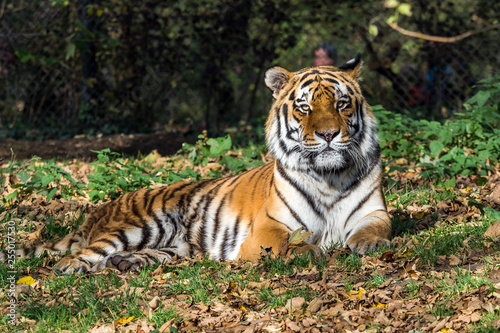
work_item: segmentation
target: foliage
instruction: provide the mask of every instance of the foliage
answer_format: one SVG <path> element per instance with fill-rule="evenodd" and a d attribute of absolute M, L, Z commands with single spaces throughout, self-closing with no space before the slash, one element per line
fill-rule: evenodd
<path fill-rule="evenodd" d="M 71 197 L 76 194 L 79 195 L 83 194 L 83 184 L 77 181 L 66 171 L 60 166 L 56 164 L 54 159 L 47 162 L 41 162 L 39 157 L 35 157 L 30 161 L 22 166 L 16 162 L 13 163 L 6 169 L 2 171 L 6 173 L 15 172 L 15 177 L 11 178 L 12 186 L 16 190 L 5 197 L 3 202 L 8 202 L 18 197 L 24 197 L 33 193 L 45 196 L 49 201 L 57 194 L 66 199 Z"/>
<path fill-rule="evenodd" d="M 8 5 L 8 27 L 15 32 L 25 31 L 20 17 L 33 21 L 32 33 L 44 37 L 28 42 L 23 35 L 11 34 L 8 41 L 0 40 L 6 46 L 5 59 L 0 77 L 17 89 L 25 90 L 0 96 L 0 103 L 5 103 L 5 108 L 0 114 L 0 126 L 7 126 L 7 136 L 23 136 L 26 129 L 37 130 L 39 136 L 110 133 L 149 130 L 156 123 L 172 124 L 173 120 L 193 122 L 204 121 L 207 128 L 218 128 L 220 120 L 231 121 L 243 115 L 235 99 L 242 95 L 234 93 L 234 80 L 242 91 L 255 91 L 254 82 L 262 83 L 262 72 L 284 50 L 293 46 L 301 26 L 290 0 L 262 0 L 250 2 L 242 0 L 223 0 L 201 1 L 193 0 L 124 2 L 115 0 L 103 2 L 97 1 L 72 2 L 44 0 L 27 4 L 19 11 Z M 52 73 L 50 85 L 43 86 L 36 79 L 36 72 Z M 252 93 L 242 103 L 249 103 L 244 112 L 253 108 L 256 94 Z M 22 100 L 12 99 L 12 95 L 28 95 Z M 35 85 L 35 94 L 31 94 L 30 83 Z"/>
<path fill-rule="evenodd" d="M 379 106 L 374 107 L 374 111 L 379 123 L 379 131 L 382 154 L 386 159 L 386 163 L 396 162 L 397 166 L 392 166 L 399 169 L 401 165 L 418 164 L 422 169 L 422 176 L 427 178 L 433 176 L 443 177 L 448 176 L 477 174 L 485 176 L 491 165 L 500 159 L 500 114 L 498 108 L 500 101 L 500 82 L 498 78 L 484 81 L 478 86 L 482 89 L 465 103 L 465 113 L 456 113 L 456 118 L 442 123 L 425 120 L 417 120 L 387 111 Z"/>
<path fill-rule="evenodd" d="M 258 160 L 264 149 L 263 146 L 258 147 L 251 145 L 242 150 L 242 152 L 235 157 L 227 154 L 232 147 L 232 140 L 230 135 L 226 135 L 225 137 L 211 138 L 207 138 L 205 134 L 201 134 L 198 141 L 193 145 L 186 143 L 184 143 L 180 152 L 187 155 L 194 165 L 206 166 L 211 161 L 218 161 L 228 169 L 235 173 L 242 172 L 261 164 L 262 162 Z"/>
<path fill-rule="evenodd" d="M 179 326 L 188 330 L 193 321 L 207 329 L 236 324 L 252 315 L 267 316 L 284 325 L 314 325 L 345 329 L 345 319 L 356 309 L 350 320 L 361 320 L 366 327 L 382 330 L 405 316 L 400 325 L 426 331 L 440 323 L 477 331 L 496 330 L 500 317 L 498 310 L 498 256 L 499 244 L 484 236 L 486 228 L 500 218 L 500 213 L 487 205 L 486 196 L 499 181 L 484 172 L 498 172 L 500 151 L 499 113 L 500 83 L 497 78 L 481 82 L 478 92 L 463 106 L 466 111 L 443 123 L 413 119 L 375 107 L 384 158 L 389 176 L 394 172 L 412 174 L 416 169 L 424 179 L 417 184 L 392 182 L 386 193 L 387 204 L 393 217 L 394 237 L 390 250 L 382 249 L 360 256 L 336 245 L 326 249 L 323 257 L 316 258 L 311 255 L 280 257 L 265 253 L 257 264 L 234 261 L 213 261 L 206 257 L 186 258 L 159 266 L 146 267 L 138 274 L 109 271 L 84 275 L 56 276 L 48 273 L 45 266 L 54 264 L 54 257 L 26 258 L 17 262 L 18 284 L 28 286 L 29 293 L 19 292 L 16 302 L 21 319 L 20 328 L 47 332 L 57 330 L 89 331 L 98 323 L 105 328 L 126 327 L 137 332 L 139 326 L 158 329 L 167 323 L 174 332 Z M 2 172 L 1 183 L 8 181 L 0 210 L 0 229 L 14 228 L 18 239 L 32 238 L 34 228 L 46 229 L 48 233 L 63 236 L 75 228 L 70 217 L 57 218 L 49 207 L 42 215 L 22 215 L 29 211 L 43 211 L 41 203 L 37 208 L 34 202 L 55 203 L 61 199 L 74 200 L 84 196 L 91 202 L 109 200 L 129 191 L 184 179 L 196 180 L 207 177 L 236 174 L 262 163 L 263 145 L 235 149 L 231 136 L 210 138 L 204 133 L 194 145 L 186 144 L 176 157 L 163 158 L 154 153 L 138 158 L 125 157 L 107 149 L 97 152 L 97 160 L 92 163 L 43 161 L 37 158 L 27 161 L 13 161 Z M 0 265 L 0 286 L 7 287 L 11 284 L 12 271 Z M 0 321 L 0 328 L 12 329 L 5 316 Z M 0 293 L 1 304 L 10 304 L 7 293 Z M 83 167 L 87 181 L 75 176 Z M 242 325 L 257 329 L 259 320 Z M 459 184 L 458 174 L 473 177 L 460 177 L 470 185 Z M 50 238 L 36 230 L 45 241 Z"/>
<path fill-rule="evenodd" d="M 95 167 L 93 173 L 88 176 L 89 182 L 87 186 L 89 196 L 91 201 L 95 202 L 99 200 L 103 200 L 106 196 L 110 199 L 114 199 L 124 193 L 140 189 L 162 181 L 161 175 L 166 170 L 149 170 L 144 166 L 132 162 L 116 153 L 110 152 L 108 148 L 97 152 L 97 161 L 88 164 Z"/>
<path fill-rule="evenodd" d="M 493 58 L 474 51 L 496 50 L 496 31 L 479 34 L 452 45 L 441 45 L 403 36 L 389 28 L 387 22 L 396 22 L 407 29 L 438 36 L 449 36 L 498 24 L 498 4 L 482 0 L 440 1 L 380 1 L 376 2 L 326 1 L 315 3 L 292 0 L 223 0 L 201 1 L 192 0 L 158 1 L 86 1 L 42 0 L 6 4 L 3 17 L 6 33 L 0 37 L 1 57 L 0 81 L 5 88 L 0 93 L 0 136 L 30 139 L 71 137 L 77 134 L 93 135 L 151 130 L 159 125 L 188 124 L 210 129 L 210 134 L 242 119 L 250 122 L 267 112 L 271 97 L 263 84 L 263 72 L 271 65 L 278 64 L 294 70 L 311 64 L 311 50 L 320 42 L 333 42 L 339 50 L 338 64 L 361 51 L 367 68 L 363 85 L 368 98 L 391 109 L 408 107 L 426 118 L 441 118 L 441 106 L 446 107 L 451 115 L 461 105 L 454 99 L 464 100 L 473 93 L 472 84 L 479 77 L 489 76 L 498 69 Z M 418 86 L 427 90 L 418 110 L 409 105 L 411 82 L 405 79 L 420 81 Z M 410 66 L 417 75 L 409 78 L 402 75 Z M 437 82 L 430 82 L 427 76 L 433 72 Z"/>

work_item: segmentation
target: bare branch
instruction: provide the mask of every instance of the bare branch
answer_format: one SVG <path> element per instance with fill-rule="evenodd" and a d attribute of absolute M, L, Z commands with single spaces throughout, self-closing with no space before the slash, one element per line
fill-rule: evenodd
<path fill-rule="evenodd" d="M 399 32 L 404 35 L 416 38 L 442 43 L 453 43 L 458 41 L 469 37 L 473 35 L 500 27 L 500 24 L 494 25 L 484 28 L 471 31 L 452 37 L 448 37 L 434 36 L 418 32 L 410 31 L 400 27 L 395 23 L 387 23 L 391 28 Z"/>

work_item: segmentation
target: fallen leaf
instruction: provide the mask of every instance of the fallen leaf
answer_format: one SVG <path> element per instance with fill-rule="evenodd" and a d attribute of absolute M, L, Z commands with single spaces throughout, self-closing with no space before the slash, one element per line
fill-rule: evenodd
<path fill-rule="evenodd" d="M 364 293 L 366 293 L 366 290 L 360 287 L 358 291 L 352 290 L 348 292 L 346 290 L 346 294 L 350 297 L 358 297 L 356 298 L 361 299 Z"/>
<path fill-rule="evenodd" d="M 499 220 L 491 225 L 489 226 L 484 235 L 486 237 L 493 238 L 497 238 L 500 234 L 500 220 Z"/>
<path fill-rule="evenodd" d="M 288 239 L 290 245 L 297 245 L 301 243 L 306 239 L 314 233 L 312 232 L 302 232 L 304 229 L 304 227 L 300 227 L 300 228 L 291 233 Z"/>
<path fill-rule="evenodd" d="M 30 276 L 27 276 L 20 279 L 15 283 L 20 284 L 24 284 L 31 285 L 35 283 L 37 281 Z"/>
<path fill-rule="evenodd" d="M 124 324 L 128 322 L 131 322 L 134 318 L 134 316 L 128 317 L 125 316 L 125 317 L 120 318 L 116 320 L 116 324 Z"/>

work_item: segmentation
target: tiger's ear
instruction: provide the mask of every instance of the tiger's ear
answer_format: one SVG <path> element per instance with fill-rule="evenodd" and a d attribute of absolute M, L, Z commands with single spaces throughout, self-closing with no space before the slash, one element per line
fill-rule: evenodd
<path fill-rule="evenodd" d="M 265 83 L 268 88 L 273 92 L 273 96 L 276 100 L 280 91 L 286 84 L 290 80 L 291 76 L 290 72 L 283 68 L 278 66 L 275 66 L 268 69 L 265 73 Z"/>
<path fill-rule="evenodd" d="M 348 61 L 344 64 L 339 67 L 338 68 L 349 73 L 349 74 L 352 78 L 356 79 L 360 76 L 362 64 L 361 60 L 361 56 L 359 52 L 355 58 Z"/>

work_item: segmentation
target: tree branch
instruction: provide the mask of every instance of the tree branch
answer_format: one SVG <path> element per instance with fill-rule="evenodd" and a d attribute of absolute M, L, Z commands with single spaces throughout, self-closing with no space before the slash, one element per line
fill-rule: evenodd
<path fill-rule="evenodd" d="M 433 36 L 418 32 L 410 31 L 400 27 L 395 23 L 387 23 L 391 28 L 399 32 L 404 35 L 425 40 L 443 43 L 453 43 L 458 41 L 469 37 L 476 34 L 500 27 L 500 24 L 494 25 L 488 27 L 467 32 L 456 36 L 450 37 Z"/>

